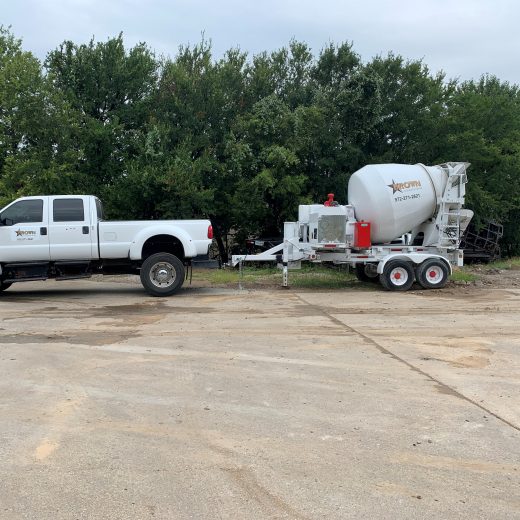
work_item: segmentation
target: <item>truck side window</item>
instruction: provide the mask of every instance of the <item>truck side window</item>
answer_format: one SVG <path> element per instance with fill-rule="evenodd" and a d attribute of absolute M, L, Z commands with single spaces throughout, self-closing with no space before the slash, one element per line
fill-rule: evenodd
<path fill-rule="evenodd" d="M 98 220 L 104 220 L 104 212 L 102 203 L 97 197 L 95 200 Z"/>
<path fill-rule="evenodd" d="M 1 213 L 0 219 L 5 225 L 7 220 L 11 226 L 20 223 L 39 223 L 43 222 L 43 200 L 39 199 L 32 199 L 30 200 L 24 200 L 16 202 Z"/>
<path fill-rule="evenodd" d="M 75 198 L 73 199 L 55 199 L 53 203 L 53 222 L 73 222 L 77 221 L 84 222 L 84 213 L 83 200 Z"/>

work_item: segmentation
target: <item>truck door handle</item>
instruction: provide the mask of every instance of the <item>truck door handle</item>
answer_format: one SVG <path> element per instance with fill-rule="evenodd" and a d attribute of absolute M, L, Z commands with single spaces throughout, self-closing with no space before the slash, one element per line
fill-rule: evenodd
<path fill-rule="evenodd" d="M 85 234 L 89 234 L 89 226 L 83 226 L 82 229 L 82 233 Z"/>
<path fill-rule="evenodd" d="M 43 235 L 47 235 L 47 228 L 45 227 L 40 227 L 40 234 Z"/>

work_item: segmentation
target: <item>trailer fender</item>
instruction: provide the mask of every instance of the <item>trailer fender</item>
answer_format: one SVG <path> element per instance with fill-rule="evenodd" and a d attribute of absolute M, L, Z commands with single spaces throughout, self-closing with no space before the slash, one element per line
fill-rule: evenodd
<path fill-rule="evenodd" d="M 438 259 L 444 262 L 448 268 L 450 276 L 452 273 L 452 267 L 449 261 L 441 255 L 432 254 L 416 253 L 396 253 L 386 257 L 378 263 L 377 268 L 377 273 L 382 274 L 384 270 L 385 265 L 390 261 L 397 260 L 402 260 L 411 262 L 417 265 L 429 259 Z"/>

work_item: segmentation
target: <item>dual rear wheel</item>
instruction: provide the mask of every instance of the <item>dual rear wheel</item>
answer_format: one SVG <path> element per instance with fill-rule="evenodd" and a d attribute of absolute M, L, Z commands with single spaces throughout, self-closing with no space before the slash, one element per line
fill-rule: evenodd
<path fill-rule="evenodd" d="M 395 291 L 408 291 L 416 280 L 424 289 L 436 289 L 445 287 L 447 283 L 449 275 L 449 269 L 447 265 L 442 259 L 428 259 L 416 266 L 410 262 L 402 260 L 396 260 L 390 261 L 385 265 L 383 273 L 378 275 L 372 267 L 368 267 L 364 265 L 356 265 L 356 274 L 359 280 L 367 282 L 375 282 L 379 281 L 385 289 Z"/>
<path fill-rule="evenodd" d="M 169 296 L 174 294 L 179 291 L 183 284 L 185 275 L 185 269 L 183 263 L 174 255 L 167 253 L 158 253 L 152 255 L 145 259 L 141 267 L 140 272 L 141 283 L 147 292 L 153 296 Z"/>
<path fill-rule="evenodd" d="M 415 274 L 416 275 L 416 279 L 421 286 L 426 289 L 444 288 L 447 283 L 449 275 L 449 269 L 446 263 L 441 260 L 433 259 L 425 261 L 417 266 Z"/>

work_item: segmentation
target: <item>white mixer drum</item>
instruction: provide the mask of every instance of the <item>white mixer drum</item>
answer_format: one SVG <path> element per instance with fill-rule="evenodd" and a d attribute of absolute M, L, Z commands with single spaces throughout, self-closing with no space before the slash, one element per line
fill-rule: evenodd
<path fill-rule="evenodd" d="M 376 244 L 389 242 L 412 230 L 433 216 L 436 210 L 437 202 L 437 197 L 442 195 L 447 181 L 447 173 L 439 166 L 435 166 L 391 164 L 368 165 L 355 172 L 350 178 L 348 186 L 348 203 L 354 206 L 356 219 L 371 222 L 371 241 Z"/>

